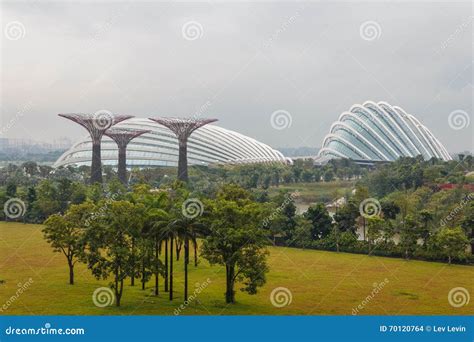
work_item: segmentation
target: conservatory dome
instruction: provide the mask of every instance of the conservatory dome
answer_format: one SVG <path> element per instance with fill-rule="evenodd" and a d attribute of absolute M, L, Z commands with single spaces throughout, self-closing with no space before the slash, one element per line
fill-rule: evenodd
<path fill-rule="evenodd" d="M 323 162 L 333 158 L 345 158 L 363 161 L 393 161 L 401 157 L 415 157 L 421 155 L 426 161 L 434 157 L 443 160 L 452 160 L 446 149 L 427 127 L 420 123 L 420 121 L 397 106 L 393 106 L 385 102 L 377 102 L 368 101 L 361 105 L 357 104 L 352 106 L 349 111 L 342 113 L 337 121 L 332 124 L 328 133 L 323 140 L 316 162 Z"/>
<path fill-rule="evenodd" d="M 214 125 L 206 125 L 193 133 L 188 140 L 188 159 L 189 165 L 200 165 L 234 163 L 287 163 L 288 161 L 280 152 L 254 139 L 236 132 Z M 151 120 L 143 118 L 132 118 L 113 126 L 116 128 L 146 130 L 151 131 L 132 140 L 127 146 L 127 167 L 172 166 L 177 166 L 179 145 L 176 136 L 167 128 Z M 57 160 L 54 165 L 56 167 L 72 165 L 91 165 L 92 145 L 90 136 L 86 136 L 78 141 Z M 103 165 L 117 166 L 118 150 L 116 143 L 104 135 L 101 145 L 101 156 Z"/>

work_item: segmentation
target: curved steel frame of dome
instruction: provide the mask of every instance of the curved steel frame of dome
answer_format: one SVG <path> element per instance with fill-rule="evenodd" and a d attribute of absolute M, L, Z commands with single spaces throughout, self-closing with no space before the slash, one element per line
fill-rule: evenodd
<path fill-rule="evenodd" d="M 349 111 L 342 113 L 336 122 L 331 125 L 329 133 L 323 140 L 322 148 L 318 154 L 317 161 L 322 161 L 334 158 L 347 158 L 357 160 L 386 161 L 393 161 L 402 156 L 414 157 L 420 155 L 426 160 L 434 157 L 445 160 L 453 160 L 446 149 L 434 135 L 413 116 L 407 113 L 398 106 L 392 106 L 385 102 L 366 101 L 363 105 L 357 104 L 352 106 Z"/>
<path fill-rule="evenodd" d="M 238 164 L 251 163 L 288 163 L 287 159 L 278 151 L 256 140 L 241 134 L 213 125 L 206 125 L 193 133 L 188 139 L 188 159 L 189 165 L 200 165 L 232 163 Z M 178 163 L 178 141 L 174 133 L 167 128 L 151 120 L 142 118 L 133 118 L 115 125 L 114 128 L 120 129 L 147 130 L 151 131 L 132 140 L 127 147 L 127 167 L 169 166 L 176 167 Z M 91 147 L 92 143 L 90 137 L 85 137 L 76 143 L 58 159 L 54 165 L 55 167 L 71 165 L 91 165 Z M 117 164 L 118 151 L 116 143 L 105 136 L 102 142 L 102 164 L 116 166 Z"/>

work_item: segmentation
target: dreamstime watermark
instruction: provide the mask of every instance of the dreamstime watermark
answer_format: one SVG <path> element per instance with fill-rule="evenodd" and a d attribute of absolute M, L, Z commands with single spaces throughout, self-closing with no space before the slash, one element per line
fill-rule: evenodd
<path fill-rule="evenodd" d="M 25 215 L 26 211 L 26 204 L 21 199 L 17 198 L 12 198 L 8 200 L 7 200 L 4 205 L 4 213 L 8 218 L 12 219 L 16 219 Z"/>
<path fill-rule="evenodd" d="M 444 218 L 440 220 L 440 225 L 444 227 L 449 221 L 453 220 L 456 216 L 470 201 L 474 199 L 474 193 L 469 193 L 469 194 L 465 196 L 453 210 Z"/>
<path fill-rule="evenodd" d="M 460 308 L 460 307 L 468 305 L 470 301 L 470 295 L 469 291 L 465 288 L 461 287 L 455 287 L 450 290 L 448 294 L 448 301 L 450 305 L 456 308 Z"/>
<path fill-rule="evenodd" d="M 21 282 L 17 284 L 17 289 L 14 295 L 13 295 L 9 298 L 7 300 L 0 308 L 0 312 L 6 311 L 34 282 L 32 278 L 30 277 L 26 282 L 22 284 Z"/>
<path fill-rule="evenodd" d="M 280 36 L 283 33 L 296 21 L 296 19 L 300 17 L 300 14 L 302 10 L 303 10 L 305 6 L 304 5 L 297 9 L 295 13 L 286 19 L 273 33 L 270 38 L 266 39 L 264 43 L 262 44 L 263 48 L 267 48 L 271 46 Z"/>
<path fill-rule="evenodd" d="M 267 227 L 270 223 L 272 221 L 283 211 L 286 206 L 297 198 L 300 194 L 298 191 L 295 191 L 286 196 L 282 204 L 267 217 L 263 220 L 263 227 Z"/>
<path fill-rule="evenodd" d="M 451 128 L 455 130 L 460 130 L 466 128 L 470 125 L 470 119 L 469 115 L 466 111 L 460 110 L 456 110 L 452 112 L 451 112 L 448 117 L 448 123 L 450 127 Z"/>
<path fill-rule="evenodd" d="M 464 32 L 469 25 L 469 21 L 471 23 L 474 18 L 474 16 L 470 15 L 472 16 L 467 17 L 455 30 L 452 34 L 450 34 L 446 40 L 442 43 L 439 49 L 437 49 L 437 53 L 439 54 L 442 50 L 444 50 L 458 37 Z"/>
<path fill-rule="evenodd" d="M 19 40 L 25 37 L 26 33 L 26 29 L 22 22 L 16 21 L 11 21 L 6 24 L 4 30 L 4 34 L 6 38 L 7 39 L 13 41 Z"/>
<path fill-rule="evenodd" d="M 292 303 L 292 299 L 293 299 L 292 293 L 288 288 L 284 287 L 278 287 L 273 289 L 270 295 L 270 300 L 271 304 L 275 307 L 280 308 L 287 306 L 288 306 Z"/>
<path fill-rule="evenodd" d="M 281 109 L 275 111 L 271 114 L 270 121 L 272 127 L 277 130 L 283 130 L 287 128 L 290 128 L 292 124 L 292 117 L 291 115 L 288 111 Z"/>
<path fill-rule="evenodd" d="M 120 8 L 120 10 L 116 11 L 109 16 L 105 22 L 96 24 L 94 28 L 94 32 L 90 38 L 87 42 L 87 48 L 91 47 L 97 42 L 108 32 L 112 29 L 112 27 L 116 24 L 120 17 L 122 17 L 125 13 L 131 7 L 131 3 L 124 3 L 125 8 Z"/>
<path fill-rule="evenodd" d="M 184 39 L 191 41 L 199 39 L 203 37 L 203 27 L 199 22 L 195 21 L 187 21 L 182 27 L 182 35 Z"/>
<path fill-rule="evenodd" d="M 381 205 L 379 201 L 377 199 L 373 198 L 367 198 L 360 203 L 359 208 L 360 215 L 366 218 L 370 218 L 372 217 L 379 216 L 381 212 Z"/>
<path fill-rule="evenodd" d="M 97 210 L 91 213 L 87 218 L 84 223 L 85 228 L 89 227 L 92 222 L 100 217 L 105 217 L 105 214 L 111 202 L 115 200 L 118 195 L 119 194 L 114 193 L 107 198 L 102 206 Z"/>
<path fill-rule="evenodd" d="M 180 315 L 192 302 L 197 300 L 198 295 L 206 288 L 210 285 L 211 281 L 212 282 L 210 278 L 208 278 L 202 283 L 197 283 L 195 284 L 195 288 L 193 292 L 188 298 L 189 299 L 185 301 L 174 310 L 174 315 Z"/>
<path fill-rule="evenodd" d="M 211 107 L 212 103 L 210 100 L 208 100 L 202 105 L 193 113 L 192 117 L 195 121 L 196 120 L 203 116 L 204 113 Z"/>
<path fill-rule="evenodd" d="M 22 118 L 25 114 L 31 110 L 32 106 L 32 101 L 30 100 L 16 113 L 14 117 L 9 120 L 7 124 L 3 125 L 0 130 L 0 135 L 2 135 L 9 131 L 16 123 L 18 120 Z"/>
<path fill-rule="evenodd" d="M 199 199 L 195 198 L 190 198 L 186 200 L 185 200 L 182 205 L 182 212 L 183 216 L 188 217 L 186 218 L 192 219 L 202 215 L 202 214 L 204 210 L 204 206 L 202 202 Z"/>
<path fill-rule="evenodd" d="M 101 130 L 106 130 L 111 127 L 114 123 L 114 116 L 111 111 L 110 111 L 103 109 L 98 111 L 93 114 L 93 124 L 96 129 Z"/>
<path fill-rule="evenodd" d="M 44 323 L 44 327 L 36 328 L 30 328 L 32 327 L 24 328 L 19 328 L 10 326 L 5 329 L 5 334 L 8 335 L 85 335 L 85 328 L 53 328 L 50 323 Z"/>
<path fill-rule="evenodd" d="M 373 299 L 389 282 L 389 281 L 386 277 L 382 282 L 378 283 L 377 282 L 373 284 L 373 288 L 370 294 L 356 307 L 352 309 L 352 315 L 356 315 L 368 305 Z"/>
<path fill-rule="evenodd" d="M 115 295 L 113 291 L 113 290 L 108 287 L 99 287 L 94 291 L 92 296 L 92 300 L 95 306 L 102 308 L 112 305 L 115 301 Z"/>
<path fill-rule="evenodd" d="M 359 31 L 360 35 L 361 38 L 367 41 L 372 41 L 380 38 L 382 33 L 382 30 L 380 24 L 375 21 L 366 21 L 360 25 Z"/>

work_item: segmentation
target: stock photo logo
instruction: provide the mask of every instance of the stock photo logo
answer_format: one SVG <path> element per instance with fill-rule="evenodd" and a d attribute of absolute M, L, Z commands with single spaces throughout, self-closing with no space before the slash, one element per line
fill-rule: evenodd
<path fill-rule="evenodd" d="M 270 118 L 270 122 L 272 127 L 277 130 L 283 130 L 291 127 L 292 123 L 292 118 L 291 114 L 287 111 L 282 109 L 279 109 L 272 113 L 271 117 Z"/>
<path fill-rule="evenodd" d="M 11 21 L 6 24 L 4 28 L 4 34 L 6 38 L 7 39 L 13 41 L 19 40 L 25 37 L 26 35 L 26 29 L 22 22 L 16 21 Z"/>
<path fill-rule="evenodd" d="M 466 288 L 462 287 L 455 287 L 450 290 L 448 294 L 448 301 L 451 306 L 455 308 L 459 308 L 468 305 L 470 301 L 470 294 L 468 290 Z"/>
<path fill-rule="evenodd" d="M 185 40 L 192 41 L 200 39 L 203 37 L 204 32 L 202 24 L 196 21 L 187 21 L 182 27 L 182 35 Z"/>
<path fill-rule="evenodd" d="M 93 124 L 96 129 L 101 130 L 105 130 L 111 127 L 114 123 L 114 116 L 111 111 L 105 110 L 103 109 L 98 111 L 93 114 Z"/>
<path fill-rule="evenodd" d="M 199 216 L 201 216 L 204 210 L 204 206 L 203 204 L 199 199 L 195 198 L 190 198 L 183 202 L 182 207 L 182 213 L 186 218 L 193 219 Z"/>
<path fill-rule="evenodd" d="M 115 295 L 113 291 L 113 290 L 108 287 L 99 287 L 94 291 L 92 296 L 92 300 L 95 306 L 102 308 L 113 305 L 115 301 Z"/>
<path fill-rule="evenodd" d="M 7 217 L 11 219 L 16 219 L 21 217 L 25 215 L 26 211 L 26 204 L 21 199 L 17 198 L 12 198 L 8 200 L 7 200 L 4 205 L 4 212 Z"/>
<path fill-rule="evenodd" d="M 273 306 L 277 308 L 282 308 L 291 304 L 293 298 L 292 293 L 288 288 L 284 287 L 278 287 L 273 289 L 270 295 L 270 301 Z"/>
<path fill-rule="evenodd" d="M 360 37 L 364 40 L 368 41 L 372 41 L 376 40 L 380 38 L 382 34 L 382 29 L 379 23 L 375 21 L 366 21 L 360 25 L 359 31 Z"/>
<path fill-rule="evenodd" d="M 372 217 L 379 216 L 381 212 L 381 205 L 379 201 L 377 199 L 373 198 L 369 198 L 362 201 L 359 206 L 359 211 L 360 215 L 366 218 L 370 218 Z"/>
<path fill-rule="evenodd" d="M 469 127 L 470 123 L 470 119 L 469 115 L 466 111 L 462 110 L 456 110 L 452 112 L 451 112 L 448 117 L 448 121 L 449 127 L 453 129 L 454 130 L 460 130 Z"/>

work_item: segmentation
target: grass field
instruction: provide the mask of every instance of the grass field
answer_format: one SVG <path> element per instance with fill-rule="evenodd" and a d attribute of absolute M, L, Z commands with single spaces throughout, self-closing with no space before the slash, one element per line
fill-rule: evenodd
<path fill-rule="evenodd" d="M 465 315 L 474 314 L 474 297 L 466 307 L 454 308 L 448 303 L 448 292 L 455 287 L 464 287 L 474 296 L 474 267 L 427 262 L 413 261 L 351 254 L 280 248 L 270 248 L 269 264 L 271 269 L 267 276 L 267 284 L 255 295 L 251 296 L 239 291 L 236 296 L 238 303 L 226 306 L 224 299 L 225 274 L 222 267 L 210 267 L 203 259 L 198 267 L 190 266 L 190 293 L 197 282 L 203 284 L 208 278 L 212 281 L 198 296 L 198 300 L 191 302 L 180 314 L 222 315 L 255 314 L 282 315 L 348 315 L 372 293 L 374 284 L 388 281 L 382 289 L 359 310 L 359 314 L 430 315 L 434 314 Z M 52 315 L 57 314 L 127 315 L 142 314 L 173 315 L 174 310 L 183 303 L 182 294 L 182 263 L 176 263 L 176 299 L 171 303 L 163 291 L 158 297 L 152 296 L 151 281 L 143 292 L 138 285 L 131 287 L 128 279 L 122 300 L 122 307 L 109 306 L 104 308 L 96 307 L 92 301 L 92 294 L 98 287 L 107 286 L 108 281 L 96 281 L 82 263 L 76 266 L 76 285 L 69 285 L 66 261 L 63 255 L 53 252 L 42 237 L 41 226 L 1 222 L 0 227 L 0 281 L 0 307 L 8 305 L 0 314 Z M 270 300 L 270 294 L 276 287 L 285 287 L 292 293 L 292 300 L 289 305 L 279 308 L 273 306 Z M 19 284 L 25 284 L 31 276 L 33 282 L 25 291 L 12 301 Z"/>

